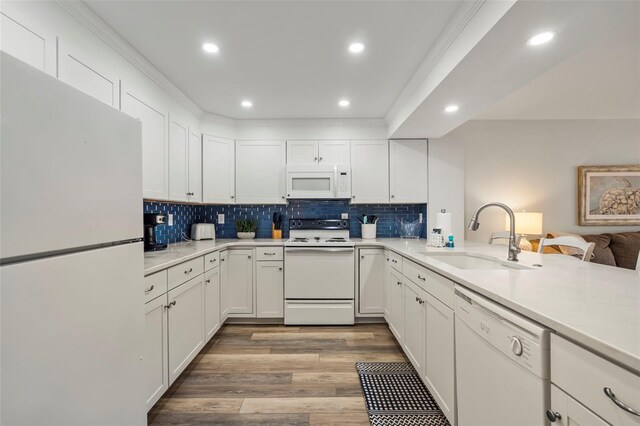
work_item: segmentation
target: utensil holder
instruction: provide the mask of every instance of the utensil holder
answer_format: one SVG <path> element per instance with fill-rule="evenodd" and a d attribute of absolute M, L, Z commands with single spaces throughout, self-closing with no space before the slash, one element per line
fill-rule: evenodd
<path fill-rule="evenodd" d="M 377 229 L 377 225 L 375 224 L 362 224 L 361 230 L 362 238 L 363 239 L 376 239 Z"/>
<path fill-rule="evenodd" d="M 275 227 L 276 226 L 272 225 L 272 239 L 282 239 L 282 230 L 280 229 L 275 229 Z"/>

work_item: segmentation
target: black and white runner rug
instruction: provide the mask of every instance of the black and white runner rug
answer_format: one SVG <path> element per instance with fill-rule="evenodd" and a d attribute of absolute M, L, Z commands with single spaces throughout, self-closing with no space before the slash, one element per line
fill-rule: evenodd
<path fill-rule="evenodd" d="M 417 425 L 440 426 L 451 426 L 446 418 L 410 363 L 398 362 L 357 362 L 356 365 L 369 416 L 370 421 L 373 426 L 412 426 Z"/>

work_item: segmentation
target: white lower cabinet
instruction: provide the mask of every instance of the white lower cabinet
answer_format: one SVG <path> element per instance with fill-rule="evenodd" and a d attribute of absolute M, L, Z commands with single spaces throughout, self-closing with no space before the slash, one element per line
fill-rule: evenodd
<path fill-rule="evenodd" d="M 605 426 L 610 424 L 603 420 L 577 401 L 553 384 L 551 386 L 551 407 L 546 414 L 549 419 L 554 419 L 553 424 L 563 426 Z"/>
<path fill-rule="evenodd" d="M 209 341 L 221 326 L 221 319 L 220 310 L 221 306 L 220 301 L 220 268 L 217 267 L 205 273 L 204 278 L 204 319 L 205 343 Z"/>
<path fill-rule="evenodd" d="M 388 292 L 389 298 L 389 315 L 390 319 L 389 324 L 390 329 L 401 346 L 404 340 L 404 292 L 403 277 L 399 272 L 392 268 L 390 270 L 388 287 L 390 287 Z"/>
<path fill-rule="evenodd" d="M 168 292 L 168 306 L 169 362 L 169 383 L 171 384 L 196 356 L 204 344 L 204 275 L 200 275 Z"/>
<path fill-rule="evenodd" d="M 220 311 L 221 321 L 224 322 L 228 318 L 230 309 L 229 298 L 229 251 L 225 250 L 220 253 Z"/>
<path fill-rule="evenodd" d="M 391 293 L 390 295 L 392 281 L 391 272 L 391 263 L 390 252 L 387 250 L 385 250 L 384 255 L 385 263 L 384 267 L 383 298 L 383 307 L 384 317 L 387 323 L 390 323 L 391 319 L 390 313 Z"/>
<path fill-rule="evenodd" d="M 228 250 L 228 273 L 229 291 L 228 295 L 229 299 L 229 314 L 238 317 L 255 317 L 254 304 L 254 297 L 253 250 L 251 249 Z"/>
<path fill-rule="evenodd" d="M 359 265 L 358 294 L 359 298 L 358 309 L 359 314 L 384 314 L 384 293 L 385 263 L 384 250 L 380 249 L 359 249 Z"/>
<path fill-rule="evenodd" d="M 424 367 L 425 337 L 425 323 L 426 319 L 425 310 L 425 292 L 412 282 L 405 278 L 404 283 L 404 324 L 411 324 L 410 327 L 406 327 L 402 344 L 404 351 L 418 373 L 422 376 Z"/>
<path fill-rule="evenodd" d="M 256 284 L 257 318 L 284 318 L 284 274 L 282 261 L 258 261 L 256 264 Z"/>
<path fill-rule="evenodd" d="M 145 394 L 147 411 L 152 408 L 169 386 L 168 369 L 168 344 L 166 294 L 163 295 L 145 304 L 145 337 L 143 359 L 145 370 Z"/>
<path fill-rule="evenodd" d="M 456 413 L 455 406 L 455 369 L 454 328 L 454 313 L 452 309 L 438 300 L 430 294 L 425 292 L 424 296 L 425 304 L 425 351 L 423 379 L 441 409 L 451 424 L 456 424 L 455 417 Z"/>

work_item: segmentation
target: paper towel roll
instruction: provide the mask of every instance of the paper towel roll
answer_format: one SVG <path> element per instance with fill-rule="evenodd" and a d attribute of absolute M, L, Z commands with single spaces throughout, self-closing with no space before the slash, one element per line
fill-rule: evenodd
<path fill-rule="evenodd" d="M 442 235 L 446 237 L 452 233 L 452 214 L 447 212 L 439 212 L 436 216 L 436 227 L 440 228 Z"/>

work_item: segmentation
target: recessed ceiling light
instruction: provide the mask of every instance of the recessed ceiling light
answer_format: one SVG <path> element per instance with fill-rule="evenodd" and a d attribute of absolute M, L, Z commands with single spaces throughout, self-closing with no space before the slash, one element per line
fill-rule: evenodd
<path fill-rule="evenodd" d="M 350 105 L 350 101 L 345 99 L 343 99 L 338 102 L 338 104 L 339 106 L 344 108 L 349 106 Z"/>
<path fill-rule="evenodd" d="M 554 38 L 556 33 L 553 31 L 546 31 L 540 33 L 533 36 L 528 39 L 527 44 L 530 46 L 537 46 L 548 43 L 549 42 Z"/>
<path fill-rule="evenodd" d="M 241 105 L 245 108 L 249 108 L 253 106 L 252 102 L 248 100 L 245 100 L 241 102 Z"/>
<path fill-rule="evenodd" d="M 364 44 L 359 42 L 355 42 L 355 43 L 350 44 L 348 50 L 352 53 L 361 53 L 365 48 Z"/>
<path fill-rule="evenodd" d="M 456 105 L 450 105 L 445 107 L 444 111 L 448 113 L 452 113 L 458 111 L 459 107 Z"/>
<path fill-rule="evenodd" d="M 220 49 L 219 48 L 218 46 L 212 43 L 204 43 L 202 46 L 203 50 L 209 53 L 218 53 Z"/>

